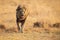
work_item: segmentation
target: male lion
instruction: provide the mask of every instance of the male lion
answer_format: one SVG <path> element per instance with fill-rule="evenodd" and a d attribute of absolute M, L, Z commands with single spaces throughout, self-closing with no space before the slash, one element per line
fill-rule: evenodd
<path fill-rule="evenodd" d="M 18 29 L 20 32 L 23 32 L 23 26 L 28 15 L 28 14 L 27 10 L 25 6 L 18 5 L 17 9 L 16 10 L 16 21 Z M 22 25 L 19 25 L 20 24 Z"/>

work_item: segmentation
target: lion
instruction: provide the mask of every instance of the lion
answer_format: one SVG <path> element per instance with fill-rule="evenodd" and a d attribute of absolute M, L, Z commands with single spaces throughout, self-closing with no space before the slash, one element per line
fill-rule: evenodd
<path fill-rule="evenodd" d="M 16 21 L 18 29 L 18 31 L 23 32 L 23 26 L 28 15 L 28 11 L 25 6 L 18 5 L 17 9 L 16 10 Z M 20 24 L 22 25 L 19 25 Z"/>

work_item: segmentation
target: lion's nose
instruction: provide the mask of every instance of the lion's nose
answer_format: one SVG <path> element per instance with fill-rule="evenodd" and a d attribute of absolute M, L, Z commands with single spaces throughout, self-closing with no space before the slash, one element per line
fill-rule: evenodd
<path fill-rule="evenodd" d="M 25 16 L 23 14 L 20 16 Z"/>

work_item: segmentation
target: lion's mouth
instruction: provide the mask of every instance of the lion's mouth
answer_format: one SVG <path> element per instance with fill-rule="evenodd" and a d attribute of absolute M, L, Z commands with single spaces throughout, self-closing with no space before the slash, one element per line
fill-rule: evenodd
<path fill-rule="evenodd" d="M 24 18 L 24 16 L 20 16 L 20 18 Z"/>
<path fill-rule="evenodd" d="M 23 16 L 18 16 L 19 21 L 20 20 L 24 20 L 26 18 L 23 14 Z"/>

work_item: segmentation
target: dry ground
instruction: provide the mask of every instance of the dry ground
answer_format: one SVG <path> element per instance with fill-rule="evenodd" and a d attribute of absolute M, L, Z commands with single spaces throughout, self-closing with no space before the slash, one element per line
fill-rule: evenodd
<path fill-rule="evenodd" d="M 47 24 L 60 23 L 60 0 L 0 0 L 0 40 L 60 40 L 60 28 L 53 28 L 52 26 L 52 28 Z M 27 10 L 28 10 L 29 14 L 27 18 L 25 23 L 24 27 L 23 31 L 24 29 L 24 33 L 19 33 L 15 31 L 17 31 L 16 20 L 16 9 L 19 4 L 22 5 L 26 6 Z M 37 23 L 37 21 L 43 23 L 44 23 L 44 27 L 33 27 L 33 25 L 36 21 Z"/>

